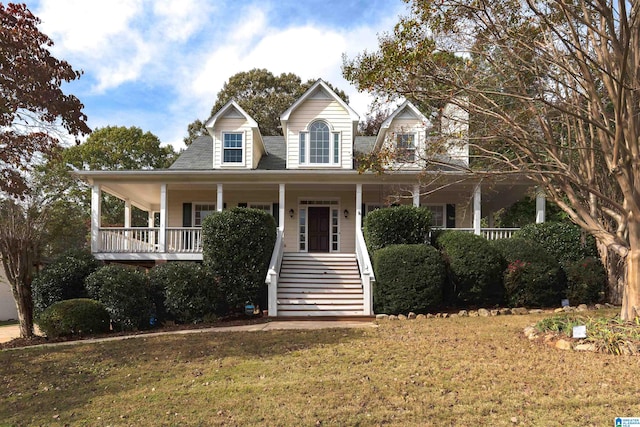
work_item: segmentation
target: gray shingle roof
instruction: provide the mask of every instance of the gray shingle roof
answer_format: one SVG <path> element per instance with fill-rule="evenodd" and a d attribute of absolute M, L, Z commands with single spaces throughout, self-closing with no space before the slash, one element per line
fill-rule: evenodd
<path fill-rule="evenodd" d="M 186 150 L 182 152 L 178 158 L 168 169 L 195 170 L 212 169 L 213 163 L 213 144 L 211 136 L 205 135 L 197 138 Z"/>
<path fill-rule="evenodd" d="M 213 144 L 212 139 L 208 134 L 197 138 L 186 150 L 181 153 L 179 157 L 170 167 L 170 169 L 189 170 L 202 170 L 213 169 Z M 286 170 L 286 154 L 284 136 L 264 136 L 263 141 L 268 154 L 263 156 L 258 164 L 257 169 L 262 170 Z M 375 143 L 376 137 L 369 137 L 357 136 L 355 140 L 355 151 L 361 153 L 369 153 L 373 148 Z"/>

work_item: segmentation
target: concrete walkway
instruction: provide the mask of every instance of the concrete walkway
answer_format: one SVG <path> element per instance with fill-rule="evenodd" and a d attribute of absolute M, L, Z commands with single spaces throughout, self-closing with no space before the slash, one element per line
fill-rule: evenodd
<path fill-rule="evenodd" d="M 298 320 L 294 321 L 277 321 L 255 324 L 236 326 L 227 326 L 198 329 L 190 329 L 137 334 L 133 335 L 119 336 L 53 343 L 37 345 L 31 347 L 67 346 L 81 344 L 114 341 L 130 339 L 153 337 L 164 335 L 180 335 L 201 333 L 222 332 L 235 332 L 248 331 L 246 332 L 281 330 L 311 330 L 337 328 L 349 328 L 378 327 L 374 322 L 364 321 L 341 321 L 319 320 Z M 0 326 L 0 343 L 6 342 L 19 337 L 19 328 L 16 324 L 7 326 Z"/>

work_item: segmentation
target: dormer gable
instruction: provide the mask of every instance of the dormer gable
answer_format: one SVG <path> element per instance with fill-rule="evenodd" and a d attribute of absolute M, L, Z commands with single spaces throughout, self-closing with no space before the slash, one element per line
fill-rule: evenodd
<path fill-rule="evenodd" d="M 257 122 L 235 101 L 231 100 L 225 105 L 205 123 L 205 127 L 212 138 L 213 148 L 213 168 L 248 169 L 255 169 L 263 155 L 267 154 Z"/>
<path fill-rule="evenodd" d="M 359 120 L 359 115 L 322 80 L 318 80 L 280 116 L 286 147 L 286 163 L 288 169 L 317 168 L 330 168 L 353 169 L 353 141 L 356 133 Z"/>
<path fill-rule="evenodd" d="M 410 101 L 404 100 L 381 125 L 376 140 L 374 150 L 379 151 L 383 149 L 390 150 L 393 154 L 393 163 L 389 167 L 396 168 L 421 168 L 425 166 L 425 157 L 436 158 L 445 162 L 452 162 L 468 164 L 468 144 L 466 133 L 469 125 L 461 108 L 451 103 L 447 104 L 443 109 L 440 115 L 440 134 L 435 134 L 436 129 L 431 121 Z M 434 146 L 429 144 L 439 144 Z"/>

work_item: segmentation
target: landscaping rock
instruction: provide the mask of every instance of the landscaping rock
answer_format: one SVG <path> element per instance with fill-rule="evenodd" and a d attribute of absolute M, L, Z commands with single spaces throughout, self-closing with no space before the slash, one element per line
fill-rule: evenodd
<path fill-rule="evenodd" d="M 451 317 L 449 315 L 449 313 L 442 313 L 442 318 L 447 318 Z"/>
<path fill-rule="evenodd" d="M 391 320 L 398 320 L 398 316 L 394 315 L 389 315 L 388 319 Z"/>
<path fill-rule="evenodd" d="M 544 313 L 544 310 L 540 309 L 531 309 L 533 310 L 529 310 L 529 314 L 539 314 Z"/>
<path fill-rule="evenodd" d="M 435 318 L 435 315 L 431 313 L 429 313 L 426 315 L 427 319 L 430 319 Z"/>
<path fill-rule="evenodd" d="M 605 307 L 610 308 L 615 308 L 615 306 L 614 305 L 609 303 L 605 303 Z"/>
<path fill-rule="evenodd" d="M 509 315 L 513 314 L 510 308 L 502 308 L 498 310 L 500 316 L 501 315 Z"/>
<path fill-rule="evenodd" d="M 490 312 L 487 309 L 481 308 L 478 311 L 478 315 L 481 317 L 488 317 L 490 316 Z"/>
<path fill-rule="evenodd" d="M 404 314 L 400 314 L 397 316 L 398 320 L 407 320 L 407 316 L 403 315 Z"/>
<path fill-rule="evenodd" d="M 591 343 L 585 343 L 583 344 L 577 344 L 574 348 L 574 350 L 579 351 L 596 351 L 596 347 L 595 344 Z"/>
<path fill-rule="evenodd" d="M 606 307 L 601 304 L 595 304 L 594 308 L 597 310 L 600 310 L 604 308 L 604 307 Z"/>
<path fill-rule="evenodd" d="M 555 344 L 555 346 L 557 349 L 564 350 L 571 350 L 572 348 L 571 342 L 567 341 L 563 339 L 559 339 Z"/>
<path fill-rule="evenodd" d="M 455 318 L 459 317 L 457 313 L 453 313 L 448 316 L 451 318 Z"/>
<path fill-rule="evenodd" d="M 516 307 L 518 308 L 513 308 L 511 309 L 511 313 L 515 315 L 524 315 L 528 314 L 528 310 L 526 308 L 522 307 Z"/>
<path fill-rule="evenodd" d="M 423 314 L 418 314 L 416 317 L 417 320 L 421 320 L 426 319 L 426 316 Z"/>
<path fill-rule="evenodd" d="M 567 307 L 563 307 L 564 312 L 570 313 L 575 312 L 575 308 L 571 306 L 565 306 Z"/>
<path fill-rule="evenodd" d="M 554 313 L 560 313 L 564 312 L 564 308 L 560 307 L 561 308 L 556 308 L 554 311 Z"/>
<path fill-rule="evenodd" d="M 526 328 L 525 326 L 524 332 L 525 336 L 530 340 L 533 340 L 537 338 L 537 331 L 534 326 L 527 326 Z"/>
<path fill-rule="evenodd" d="M 491 316 L 497 316 L 501 314 L 500 311 L 501 310 L 493 309 L 491 310 L 490 311 Z"/>
<path fill-rule="evenodd" d="M 458 312 L 458 316 L 463 317 L 468 317 L 469 315 L 467 311 L 468 310 L 461 310 Z"/>
<path fill-rule="evenodd" d="M 585 304 L 580 304 L 576 309 L 576 311 L 581 312 L 588 311 L 588 306 Z"/>
<path fill-rule="evenodd" d="M 377 314 L 376 316 L 376 320 L 388 320 L 389 318 L 390 317 L 386 314 Z"/>
<path fill-rule="evenodd" d="M 414 312 L 410 312 L 409 314 L 408 312 L 408 319 L 416 319 L 417 316 L 416 315 Z"/>
<path fill-rule="evenodd" d="M 474 310 L 470 310 L 472 311 L 469 311 L 469 317 L 479 317 L 478 311 Z"/>

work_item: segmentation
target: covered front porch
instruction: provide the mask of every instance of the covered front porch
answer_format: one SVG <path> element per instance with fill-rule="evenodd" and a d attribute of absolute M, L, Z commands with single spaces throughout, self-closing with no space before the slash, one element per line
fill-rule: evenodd
<path fill-rule="evenodd" d="M 394 204 L 411 204 L 432 210 L 434 228 L 456 229 L 481 235 L 490 240 L 510 237 L 518 229 L 493 227 L 493 214 L 500 209 L 509 206 L 531 191 L 530 184 L 521 181 L 484 184 L 471 181 L 442 186 L 436 191 L 419 184 L 380 177 L 373 184 L 371 176 L 353 174 L 349 183 L 343 179 L 323 182 L 291 182 L 287 180 L 272 182 L 216 182 L 204 181 L 125 182 L 92 180 L 91 248 L 96 257 L 103 260 L 122 261 L 190 260 L 197 261 L 202 260 L 202 245 L 201 224 L 203 219 L 212 212 L 235 207 L 251 207 L 265 210 L 273 215 L 283 235 L 283 251 L 288 252 L 305 252 L 355 253 L 357 236 L 361 231 L 364 217 L 373 210 Z M 104 192 L 124 201 L 124 214 L 121 222 L 115 226 L 104 226 L 101 220 L 102 196 Z M 545 222 L 545 201 L 542 192 L 536 195 L 536 211 L 531 213 L 536 222 Z M 132 226 L 132 211 L 134 207 L 146 211 L 148 218 L 146 226 Z"/>

